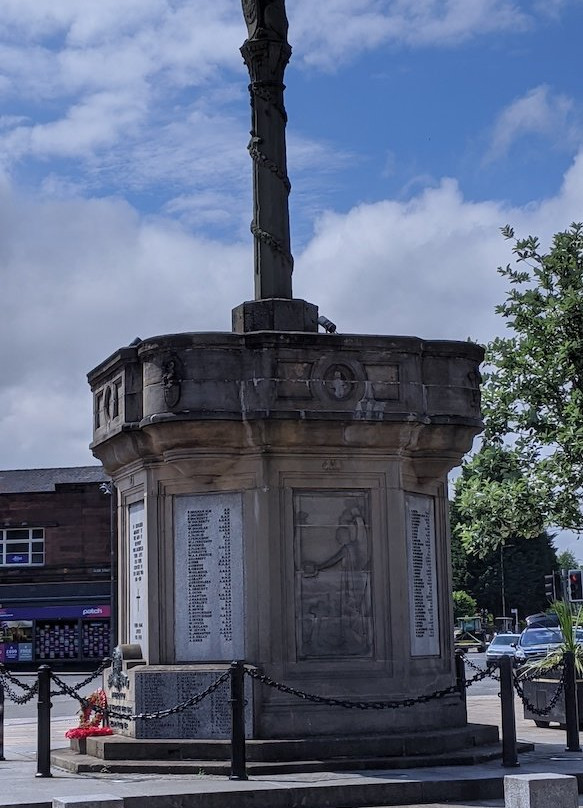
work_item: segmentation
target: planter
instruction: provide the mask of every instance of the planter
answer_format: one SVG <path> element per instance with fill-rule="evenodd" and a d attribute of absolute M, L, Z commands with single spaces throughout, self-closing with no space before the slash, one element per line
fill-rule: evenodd
<path fill-rule="evenodd" d="M 522 686 L 525 697 L 529 703 L 538 709 L 545 709 L 555 695 L 560 679 L 549 676 L 544 678 L 523 681 Z M 564 692 L 562 692 L 557 702 L 546 715 L 540 716 L 533 712 L 524 703 L 523 708 L 524 718 L 533 720 L 538 727 L 547 727 L 552 721 L 564 727 L 566 722 L 565 715 L 565 705 Z M 579 722 L 579 727 L 583 729 L 583 680 L 577 680 L 577 699 Z"/>

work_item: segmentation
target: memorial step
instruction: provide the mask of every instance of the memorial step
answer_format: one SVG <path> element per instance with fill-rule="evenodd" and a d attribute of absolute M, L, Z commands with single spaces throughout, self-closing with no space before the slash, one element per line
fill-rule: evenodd
<path fill-rule="evenodd" d="M 366 758 L 357 756 L 316 760 L 270 761 L 247 761 L 247 774 L 252 776 L 299 773 L 402 769 L 441 766 L 464 766 L 475 765 L 502 757 L 502 747 L 500 743 L 441 753 L 407 756 Z M 51 753 L 51 761 L 54 766 L 79 774 L 87 773 L 193 775 L 219 775 L 228 776 L 230 772 L 230 762 L 225 760 L 154 760 L 105 760 L 88 755 L 77 754 L 68 748 Z M 518 752 L 532 751 L 534 744 L 518 742 Z"/>
<path fill-rule="evenodd" d="M 360 758 L 392 758 L 432 754 L 437 749 L 444 753 L 496 743 L 498 739 L 498 728 L 492 725 L 468 724 L 463 727 L 414 733 L 381 736 L 375 735 L 346 737 L 326 736 L 301 739 L 255 739 L 246 741 L 246 756 L 248 761 L 260 762 L 306 760 L 321 760 L 356 756 Z M 135 739 L 120 735 L 91 737 L 86 740 L 87 753 L 104 761 L 119 760 L 230 760 L 230 740 L 167 740 Z"/>

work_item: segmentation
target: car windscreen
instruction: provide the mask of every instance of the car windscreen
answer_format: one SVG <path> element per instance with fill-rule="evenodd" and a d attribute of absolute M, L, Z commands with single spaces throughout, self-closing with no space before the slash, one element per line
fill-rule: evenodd
<path fill-rule="evenodd" d="M 499 646 L 500 645 L 510 645 L 517 642 L 518 638 L 518 635 L 498 635 L 494 637 L 491 644 Z"/>
<path fill-rule="evenodd" d="M 520 645 L 526 647 L 554 643 L 560 643 L 562 640 L 561 634 L 559 630 L 543 629 L 531 629 L 524 632 L 520 640 Z"/>

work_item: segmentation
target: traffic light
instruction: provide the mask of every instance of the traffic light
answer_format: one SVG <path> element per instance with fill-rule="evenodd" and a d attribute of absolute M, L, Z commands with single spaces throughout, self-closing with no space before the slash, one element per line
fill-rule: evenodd
<path fill-rule="evenodd" d="M 555 575 L 554 574 L 544 575 L 545 594 L 549 601 L 553 601 L 556 600 L 555 579 Z"/>
<path fill-rule="evenodd" d="M 569 597 L 570 601 L 583 601 L 583 585 L 582 576 L 583 574 L 581 570 L 569 570 Z"/>

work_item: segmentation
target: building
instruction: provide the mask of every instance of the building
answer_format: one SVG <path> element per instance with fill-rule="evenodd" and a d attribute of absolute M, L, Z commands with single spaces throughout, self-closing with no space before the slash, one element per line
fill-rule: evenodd
<path fill-rule="evenodd" d="M 0 471 L 0 663 L 29 667 L 45 663 L 64 668 L 90 668 L 111 652 L 112 566 L 114 532 L 113 503 L 110 480 L 101 466 Z"/>

